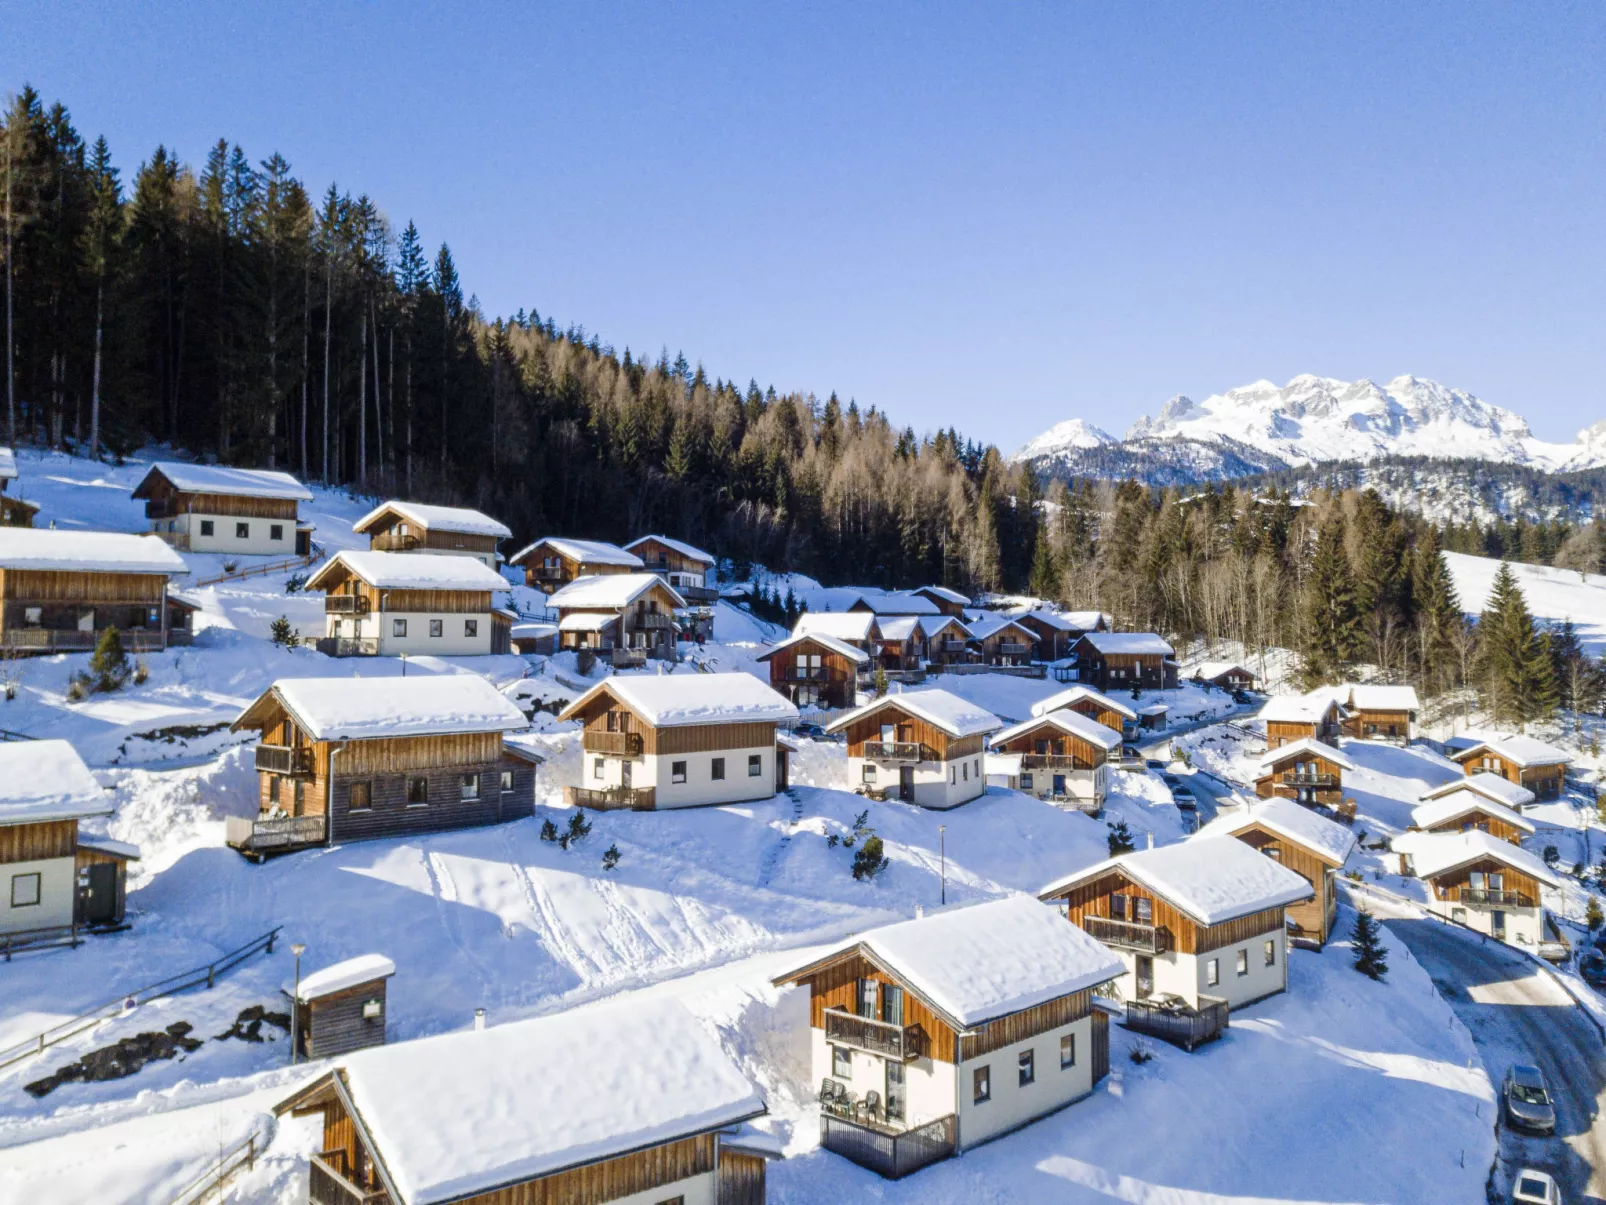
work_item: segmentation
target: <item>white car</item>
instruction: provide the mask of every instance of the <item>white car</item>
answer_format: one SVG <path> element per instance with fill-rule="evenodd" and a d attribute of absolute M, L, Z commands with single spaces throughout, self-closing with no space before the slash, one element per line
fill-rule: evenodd
<path fill-rule="evenodd" d="M 1524 1168 L 1517 1172 L 1514 1179 L 1511 1199 L 1514 1205 L 1562 1205 L 1562 1199 L 1554 1179 L 1545 1172 Z"/>

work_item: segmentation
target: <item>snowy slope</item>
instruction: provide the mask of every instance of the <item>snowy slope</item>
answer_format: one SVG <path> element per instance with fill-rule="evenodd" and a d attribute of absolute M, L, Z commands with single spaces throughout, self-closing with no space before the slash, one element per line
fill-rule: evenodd
<path fill-rule="evenodd" d="M 1510 565 L 1532 613 L 1538 619 L 1556 623 L 1571 619 L 1587 652 L 1597 656 L 1606 651 L 1606 575 L 1587 574 L 1576 571 L 1511 562 Z M 1498 560 L 1450 552 L 1443 555 L 1453 579 L 1464 613 L 1475 617 L 1481 612 L 1487 600 L 1500 564 Z"/>

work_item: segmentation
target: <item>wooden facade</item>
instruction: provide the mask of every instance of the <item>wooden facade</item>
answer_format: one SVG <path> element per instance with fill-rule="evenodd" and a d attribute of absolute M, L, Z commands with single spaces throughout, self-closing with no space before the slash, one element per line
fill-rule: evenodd
<path fill-rule="evenodd" d="M 986 737 L 979 735 L 957 738 L 926 720 L 898 706 L 895 696 L 889 696 L 887 701 L 873 712 L 859 717 L 846 726 L 848 757 L 866 757 L 865 743 L 880 743 L 887 739 L 883 733 L 884 726 L 892 729 L 892 740 L 900 744 L 919 744 L 921 761 L 948 761 L 980 753 L 984 747 Z"/>
<path fill-rule="evenodd" d="M 1160 653 L 1104 653 L 1084 636 L 1072 647 L 1078 663 L 1079 681 L 1103 692 L 1118 690 L 1150 690 L 1173 689 L 1177 686 L 1176 664 L 1167 655 Z"/>
<path fill-rule="evenodd" d="M 74 914 L 74 923 L 91 926 L 122 926 L 126 913 L 126 879 L 128 856 L 88 845 L 78 845 L 75 854 L 76 891 Z"/>
<path fill-rule="evenodd" d="M 640 566 L 603 561 L 587 561 L 573 555 L 546 541 L 541 541 L 520 552 L 509 564 L 524 568 L 526 585 L 547 594 L 582 577 L 631 573 L 643 571 Z"/>
<path fill-rule="evenodd" d="M 1469 776 L 1482 772 L 1491 773 L 1528 789 L 1540 800 L 1559 798 L 1564 790 L 1566 766 L 1563 762 L 1523 767 L 1514 760 L 1487 747 L 1480 746 L 1452 756 Z"/>
<path fill-rule="evenodd" d="M 631 543 L 626 550 L 639 557 L 648 571 L 658 573 L 680 573 L 696 575 L 701 582 L 713 567 L 713 562 L 691 557 L 679 549 L 665 543 L 655 536 L 647 536 Z"/>
<path fill-rule="evenodd" d="M 1128 716 L 1097 700 L 1084 697 L 1069 705 L 1067 709 L 1088 717 L 1117 733 L 1124 733 Z"/>
<path fill-rule="evenodd" d="M 1476 830 L 1486 832 L 1495 837 L 1519 845 L 1527 832 L 1503 817 L 1485 810 L 1476 803 L 1469 801 L 1466 812 L 1427 826 L 1419 831 L 1440 834 L 1452 834 Z"/>
<path fill-rule="evenodd" d="M 25 500 L 21 498 L 0 493 L 0 526 L 25 527 L 32 527 L 34 518 L 40 508 L 37 504 Z"/>
<path fill-rule="evenodd" d="M 666 583 L 657 581 L 639 596 L 626 605 L 617 607 L 559 605 L 559 648 L 568 651 L 587 649 L 606 652 L 616 649 L 636 649 L 651 657 L 666 657 L 672 654 L 678 637 L 677 604 L 675 595 Z M 597 616 L 601 622 L 596 627 L 564 630 L 563 620 L 570 616 Z"/>
<path fill-rule="evenodd" d="M 1015 621 L 1011 622 L 976 640 L 975 645 L 983 662 L 990 665 L 1024 665 L 1030 663 L 1035 655 L 1037 638 L 1032 631 Z"/>
<path fill-rule="evenodd" d="M 1045 716 L 1030 729 L 994 747 L 996 752 L 1023 755 L 1023 769 L 1048 768 L 1074 770 L 1092 770 L 1107 763 L 1109 755 L 1104 748 L 1055 725 Z"/>
<path fill-rule="evenodd" d="M 380 977 L 339 991 L 292 1003 L 292 1038 L 300 1058 L 310 1061 L 386 1043 L 387 977 Z"/>
<path fill-rule="evenodd" d="M 1240 666 L 1234 666 L 1209 678 L 1199 677 L 1199 681 L 1230 691 L 1246 691 L 1254 689 L 1256 678 L 1252 673 Z"/>
<path fill-rule="evenodd" d="M 965 604 L 947 597 L 941 592 L 930 587 L 918 587 L 910 592 L 926 599 L 935 606 L 940 614 L 963 620 L 965 616 Z"/>
<path fill-rule="evenodd" d="M 1051 623 L 1035 613 L 1028 612 L 1017 617 L 1017 622 L 1031 631 L 1036 638 L 1035 653 L 1036 659 L 1044 661 L 1056 661 L 1065 658 L 1084 633 L 1070 628 Z"/>
<path fill-rule="evenodd" d="M 1112 866 L 1103 874 L 1093 879 L 1073 885 L 1048 897 L 1063 901 L 1070 921 L 1085 929 L 1087 918 L 1114 919 L 1111 897 L 1118 893 L 1128 900 L 1143 899 L 1149 901 L 1152 928 L 1163 935 L 1165 948 L 1192 955 L 1203 954 L 1268 933 L 1281 932 L 1285 924 L 1285 909 L 1281 906 L 1264 910 L 1213 925 L 1201 924 L 1117 866 Z"/>
<path fill-rule="evenodd" d="M 70 819 L 0 826 L 0 864 L 73 857 L 77 851 L 78 820 Z"/>
<path fill-rule="evenodd" d="M 1538 908 L 1541 902 L 1540 886 L 1531 876 L 1515 869 L 1494 858 L 1483 858 L 1444 872 L 1429 879 L 1435 899 L 1449 903 L 1461 903 L 1483 906 Z M 1490 875 L 1498 876 L 1499 888 L 1490 887 Z M 1473 875 L 1481 875 L 1483 886 L 1474 886 Z"/>
<path fill-rule="evenodd" d="M 862 663 L 812 638 L 804 637 L 796 642 L 765 654 L 761 659 L 768 662 L 770 686 L 798 706 L 814 706 L 827 709 L 849 708 L 854 705 L 861 673 L 868 673 L 868 662 Z"/>
<path fill-rule="evenodd" d="M 1262 798 L 1281 797 L 1312 805 L 1336 806 L 1342 802 L 1342 767 L 1335 761 L 1306 750 L 1299 750 L 1282 760 L 1271 763 L 1255 781 L 1256 795 Z"/>
<path fill-rule="evenodd" d="M 370 538 L 370 551 L 468 553 L 494 560 L 500 539 L 494 535 L 448 530 L 438 530 L 394 510 L 385 510 L 366 525 L 365 532 Z"/>
<path fill-rule="evenodd" d="M 1344 718 L 1341 725 L 1344 734 L 1353 738 L 1390 740 L 1403 743 L 1409 740 L 1415 713 L 1407 710 L 1353 709 Z"/>
<path fill-rule="evenodd" d="M 297 522 L 298 504 L 295 498 L 279 498 L 237 494 L 221 494 L 187 491 L 175 487 L 159 470 L 153 470 L 133 495 L 146 502 L 146 519 L 164 519 L 187 513 L 246 518 L 279 519 L 293 525 Z"/>
<path fill-rule="evenodd" d="M 127 573 L 96 571 L 0 568 L 0 641 L 6 648 L 24 652 L 92 651 L 102 629 L 116 627 L 127 651 L 158 651 L 167 647 L 170 616 L 167 604 L 167 574 L 155 573 Z"/>
<path fill-rule="evenodd" d="M 424 612 L 454 614 L 489 614 L 492 610 L 493 590 L 389 589 L 373 585 L 359 576 L 341 559 L 327 566 L 325 594 L 326 615 L 346 616 L 386 611 L 416 613 Z"/>
<path fill-rule="evenodd" d="M 656 727 L 611 694 L 599 693 L 583 714 L 582 744 L 588 752 L 600 752 L 629 756 L 652 756 L 762 747 L 775 743 L 775 721 L 687 725 Z"/>
<path fill-rule="evenodd" d="M 1337 905 L 1336 873 L 1342 865 L 1324 857 L 1307 846 L 1260 824 L 1253 824 L 1233 834 L 1235 838 L 1271 857 L 1306 880 L 1315 891 L 1312 899 L 1289 905 L 1286 909 L 1286 920 L 1291 922 L 1290 935 L 1322 947 L 1332 934 Z"/>

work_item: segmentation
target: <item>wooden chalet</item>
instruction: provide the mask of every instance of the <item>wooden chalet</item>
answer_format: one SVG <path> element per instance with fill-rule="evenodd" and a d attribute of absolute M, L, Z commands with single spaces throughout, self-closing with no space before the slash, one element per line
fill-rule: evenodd
<path fill-rule="evenodd" d="M 846 733 L 849 780 L 856 791 L 878 799 L 896 799 L 940 810 L 957 806 L 984 793 L 987 786 L 984 759 L 985 738 L 1004 726 L 996 716 L 948 692 L 935 688 L 888 694 L 833 720 L 826 731 Z"/>
<path fill-rule="evenodd" d="M 1484 740 L 1448 755 L 1463 768 L 1468 776 L 1484 773 L 1493 774 L 1528 790 L 1539 800 L 1558 799 L 1564 791 L 1566 771 L 1573 759 L 1571 754 L 1525 735 L 1515 735 Z"/>
<path fill-rule="evenodd" d="M 598 575 L 639 573 L 645 570 L 641 558 L 613 544 L 600 541 L 573 539 L 565 537 L 547 537 L 530 544 L 509 559 L 509 566 L 524 568 L 527 586 L 548 594 L 574 581 Z"/>
<path fill-rule="evenodd" d="M 1425 801 L 1412 811 L 1412 829 L 1436 834 L 1482 831 L 1501 839 L 1517 844 L 1536 833 L 1536 826 L 1513 807 L 1501 801 L 1491 792 L 1463 788 L 1446 790 L 1441 788 L 1425 797 Z M 1479 775 L 1478 778 L 1491 779 L 1506 786 L 1513 785 L 1491 775 Z M 1461 787 L 1456 782 L 1451 788 Z"/>
<path fill-rule="evenodd" d="M 311 491 L 285 472 L 171 462 L 155 462 L 131 495 L 144 503 L 151 532 L 181 551 L 233 555 L 263 555 L 305 558 L 311 554 L 312 525 L 299 521 L 298 503 L 313 500 Z"/>
<path fill-rule="evenodd" d="M 888 592 L 871 592 L 859 595 L 847 608 L 848 612 L 869 613 L 881 616 L 922 616 L 933 617 L 941 615 L 942 611 L 930 598 L 915 592 L 892 591 Z"/>
<path fill-rule="evenodd" d="M 804 612 L 794 624 L 793 635 L 826 635 L 864 651 L 874 658 L 879 655 L 881 638 L 878 616 L 868 610 L 850 611 L 843 612 Z"/>
<path fill-rule="evenodd" d="M 927 660 L 929 647 L 922 623 L 923 616 L 879 616 L 877 621 L 881 636 L 881 646 L 877 661 L 880 666 L 889 671 L 915 671 L 923 668 Z"/>
<path fill-rule="evenodd" d="M 571 703 L 558 718 L 582 722 L 583 781 L 563 787 L 566 804 L 602 809 L 660 810 L 764 800 L 785 789 L 788 781 L 788 746 L 777 735 L 777 725 L 795 723 L 799 710 L 781 694 L 748 673 L 681 673 L 677 674 L 613 675 Z"/>
<path fill-rule="evenodd" d="M 117 533 L 0 527 L 0 646 L 13 653 L 92 651 L 103 629 L 116 627 L 126 652 L 158 652 L 168 647 L 173 611 L 169 604 L 168 580 L 190 572 L 184 562 L 170 547 L 152 536 Z"/>
<path fill-rule="evenodd" d="M 1098 816 L 1108 793 L 1111 758 L 1119 758 L 1123 736 L 1096 720 L 1072 710 L 1062 708 L 1000 730 L 991 738 L 991 748 L 998 754 L 1021 756 L 1014 789 L 1068 807 Z"/>
<path fill-rule="evenodd" d="M 1409 744 L 1420 705 L 1415 689 L 1407 685 L 1346 684 L 1336 690 L 1343 707 L 1342 730 L 1346 736 L 1356 739 L 1385 741 L 1403 745 Z"/>
<path fill-rule="evenodd" d="M 1090 1094 L 1109 1071 L 1107 1015 L 1093 1006 L 1093 994 L 1121 973 L 1121 964 L 1106 948 L 1028 897 L 1015 896 L 872 929 L 773 982 L 808 990 L 813 1081 L 819 1084 L 821 1146 L 894 1180 L 1025 1125 Z"/>
<path fill-rule="evenodd" d="M 314 1205 L 579 1205 L 691 1202 L 710 1205 L 764 1205 L 765 1160 L 742 1149 L 743 1128 L 766 1111 L 764 1101 L 702 1025 L 675 1000 L 609 1002 L 489 1028 L 473 1028 L 347 1054 L 276 1106 L 275 1113 L 322 1118 L 322 1138 L 310 1161 L 307 1199 Z"/>
<path fill-rule="evenodd" d="M 1034 716 L 1046 715 L 1059 710 L 1069 710 L 1088 717 L 1119 734 L 1124 733 L 1138 725 L 1138 713 L 1129 706 L 1089 687 L 1078 685 L 1059 692 L 1032 705 L 1031 711 Z"/>
<path fill-rule="evenodd" d="M 381 551 L 343 551 L 320 567 L 305 584 L 308 591 L 325 591 L 325 634 L 315 642 L 318 651 L 335 657 L 385 655 L 475 656 L 510 653 L 513 613 L 494 605 L 497 593 L 511 588 L 507 580 L 476 558 Z"/>
<path fill-rule="evenodd" d="M 81 931 L 121 927 L 124 916 L 127 862 L 138 858 L 138 849 L 122 843 L 79 834 L 80 820 L 112 814 L 111 801 L 69 743 L 61 739 L 0 743 L 0 953 L 8 960 L 13 951 L 39 945 L 77 945 Z"/>
<path fill-rule="evenodd" d="M 870 654 L 857 647 L 824 634 L 788 636 L 755 659 L 768 665 L 770 687 L 797 706 L 834 710 L 855 707 L 858 690 L 871 686 Z"/>
<path fill-rule="evenodd" d="M 478 674 L 414 675 L 383 680 L 352 678 L 280 679 L 241 714 L 231 728 L 262 733 L 254 755 L 259 778 L 259 818 L 228 818 L 227 843 L 252 858 L 318 845 L 500 823 L 533 815 L 537 755 L 503 739 L 505 734 L 528 726 L 522 711 Z"/>
<path fill-rule="evenodd" d="M 1306 695 L 1289 695 L 1275 696 L 1266 702 L 1259 713 L 1266 729 L 1268 749 L 1274 749 L 1288 743 L 1311 739 L 1336 747 L 1341 733 L 1342 710 L 1337 699 L 1327 692 L 1318 690 Z"/>
<path fill-rule="evenodd" d="M 702 606 L 718 602 L 719 594 L 712 584 L 716 563 L 714 555 L 685 542 L 658 534 L 640 537 L 624 546 L 624 550 L 640 558 L 646 571 L 661 575 L 691 604 Z"/>
<path fill-rule="evenodd" d="M 965 609 L 971 605 L 971 598 L 957 591 L 943 586 L 920 586 L 908 592 L 925 598 L 933 604 L 941 615 L 953 617 L 962 621 L 965 619 Z"/>
<path fill-rule="evenodd" d="M 1428 908 L 1436 914 L 1505 942 L 1536 947 L 1546 939 L 1541 889 L 1561 890 L 1561 879 L 1536 855 L 1490 832 L 1475 829 L 1457 833 L 1408 832 L 1393 839 L 1393 850 L 1402 856 L 1401 873 L 1417 875 L 1430 886 Z"/>
<path fill-rule="evenodd" d="M 476 510 L 396 500 L 390 500 L 371 511 L 354 525 L 355 534 L 369 536 L 371 551 L 466 556 L 476 559 L 495 572 L 500 558 L 497 544 L 513 535 L 507 526 Z"/>
<path fill-rule="evenodd" d="M 663 577 L 645 572 L 607 574 L 581 578 L 554 592 L 547 603 L 558 616 L 559 651 L 589 650 L 608 657 L 616 668 L 640 667 L 647 660 L 674 660 L 681 633 L 677 614 L 687 605 L 685 599 Z"/>
<path fill-rule="evenodd" d="M 1335 748 L 1312 738 L 1304 738 L 1269 750 L 1260 759 L 1260 772 L 1255 781 L 1256 794 L 1261 798 L 1287 798 L 1309 806 L 1320 805 L 1338 809 L 1342 801 L 1342 771 L 1355 768 L 1346 756 Z"/>
<path fill-rule="evenodd" d="M 1172 646 L 1158 635 L 1147 633 L 1087 632 L 1074 644 L 1073 653 L 1077 660 L 1080 681 L 1102 691 L 1126 690 L 1131 691 L 1173 689 L 1177 686 L 1177 667 Z"/>
<path fill-rule="evenodd" d="M 998 666 L 1021 666 L 1030 664 L 1035 656 L 1037 637 L 1035 632 L 1016 619 L 994 614 L 974 621 L 968 625 L 971 632 L 971 640 L 978 659 L 984 664 Z"/>
<path fill-rule="evenodd" d="M 13 449 L 0 447 L 0 526 L 31 527 L 39 509 L 38 505 L 7 492 L 12 481 L 17 480 L 19 475 Z"/>
<path fill-rule="evenodd" d="M 1286 912 L 1289 938 L 1320 949 L 1334 932 L 1338 895 L 1336 879 L 1358 842 L 1353 830 L 1284 798 L 1273 798 L 1238 811 L 1222 813 L 1200 831 L 1199 837 L 1224 836 L 1235 838 L 1301 876 L 1313 888 L 1312 898 L 1288 906 Z"/>
<path fill-rule="evenodd" d="M 1126 1002 L 1127 1027 L 1174 1041 L 1188 1049 L 1217 1036 L 1228 1025 L 1230 1011 L 1286 989 L 1286 908 L 1313 898 L 1313 886 L 1297 873 L 1233 837 L 1214 836 L 1123 854 L 1045 886 L 1039 898 L 1057 903 L 1070 921 L 1115 951 L 1126 969 L 1116 983 L 1116 997 Z"/>
<path fill-rule="evenodd" d="M 1013 618 L 1035 635 L 1035 659 L 1047 662 L 1061 660 L 1069 656 L 1075 644 L 1087 631 L 1074 615 L 1039 607 L 1014 614 Z"/>
<path fill-rule="evenodd" d="M 971 648 L 972 632 L 960 618 L 944 615 L 918 617 L 918 622 L 926 643 L 926 658 L 929 663 L 940 665 L 965 664 L 971 660 Z"/>
<path fill-rule="evenodd" d="M 1210 661 L 1199 664 L 1193 675 L 1193 680 L 1198 683 L 1231 692 L 1253 691 L 1258 678 L 1252 672 L 1239 663 L 1223 661 Z"/>
<path fill-rule="evenodd" d="M 299 1059 L 311 1061 L 386 1043 L 387 983 L 397 970 L 393 961 L 381 954 L 364 954 L 317 970 L 283 985 L 281 992 L 291 1004 L 291 1038 Z"/>

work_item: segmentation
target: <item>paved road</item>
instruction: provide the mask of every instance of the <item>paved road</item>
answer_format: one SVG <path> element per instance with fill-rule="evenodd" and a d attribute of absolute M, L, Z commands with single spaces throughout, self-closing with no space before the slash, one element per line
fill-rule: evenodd
<path fill-rule="evenodd" d="M 1500 1136 L 1499 1200 L 1509 1200 L 1509 1174 L 1523 1165 L 1548 1171 L 1557 1179 L 1567 1205 L 1606 1200 L 1606 1050 L 1595 1027 L 1560 986 L 1526 956 L 1368 895 L 1361 897 L 1411 951 L 1474 1037 L 1490 1078 L 1497 1088 L 1509 1064 L 1523 1060 L 1539 1065 L 1555 1097 L 1558 1114 L 1557 1136 L 1550 1138 L 1522 1135 L 1502 1125 Z"/>

